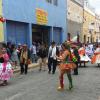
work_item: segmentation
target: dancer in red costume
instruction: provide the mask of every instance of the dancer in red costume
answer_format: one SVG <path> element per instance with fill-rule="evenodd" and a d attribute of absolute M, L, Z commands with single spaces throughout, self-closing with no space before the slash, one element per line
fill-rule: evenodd
<path fill-rule="evenodd" d="M 91 61 L 92 64 L 98 64 L 99 67 L 100 65 L 100 45 L 98 45 L 95 51 Z"/>
<path fill-rule="evenodd" d="M 63 76 L 66 72 L 68 77 L 69 83 L 69 89 L 71 90 L 73 87 L 72 79 L 71 74 L 71 70 L 75 68 L 77 66 L 72 62 L 71 62 L 70 58 L 70 54 L 71 54 L 66 44 L 67 43 L 63 43 L 62 45 L 62 49 L 63 49 L 59 56 L 59 57 L 56 58 L 62 62 L 59 64 L 60 74 L 59 78 L 60 80 L 60 84 L 58 88 L 58 90 L 63 90 L 64 88 L 64 83 L 63 80 L 64 82 Z"/>

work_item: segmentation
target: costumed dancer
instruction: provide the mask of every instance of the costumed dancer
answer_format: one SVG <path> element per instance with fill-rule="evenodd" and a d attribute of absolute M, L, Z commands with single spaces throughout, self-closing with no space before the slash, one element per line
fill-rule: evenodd
<path fill-rule="evenodd" d="M 84 62 L 84 68 L 85 66 L 85 62 L 88 62 L 92 60 L 88 57 L 88 56 L 85 51 L 85 47 L 81 47 L 78 51 L 80 56 L 80 62 Z"/>
<path fill-rule="evenodd" d="M 98 64 L 99 67 L 100 65 L 100 45 L 98 45 L 95 51 L 91 61 L 92 64 Z"/>
<path fill-rule="evenodd" d="M 62 49 L 63 49 L 59 56 L 57 56 L 57 59 L 61 61 L 59 65 L 60 73 L 59 79 L 60 83 L 59 88 L 58 86 L 58 90 L 63 90 L 64 88 L 64 80 L 63 76 L 66 72 L 67 74 L 67 75 L 69 82 L 69 89 L 71 90 L 73 87 L 72 78 L 71 74 L 71 70 L 75 68 L 77 66 L 72 62 L 70 60 L 70 52 L 66 43 L 63 43 L 62 45 Z"/>
<path fill-rule="evenodd" d="M 2 50 L 3 55 L 2 53 L 2 56 L 4 60 L 4 62 L 2 63 L 0 63 L 0 80 L 4 83 L 0 84 L 4 86 L 8 84 L 8 80 L 12 77 L 13 73 L 12 67 L 9 61 L 9 57 L 7 53 L 6 54 L 6 49 L 4 47 Z"/>

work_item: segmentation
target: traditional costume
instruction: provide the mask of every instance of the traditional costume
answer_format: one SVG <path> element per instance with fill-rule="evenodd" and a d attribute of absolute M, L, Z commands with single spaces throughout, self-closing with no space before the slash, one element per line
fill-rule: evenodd
<path fill-rule="evenodd" d="M 88 56 L 85 51 L 85 49 L 86 48 L 82 47 L 78 50 L 80 57 L 80 61 L 84 62 L 88 62 L 92 60 L 88 57 Z"/>
<path fill-rule="evenodd" d="M 71 70 L 72 70 L 77 66 L 72 62 L 70 60 L 70 52 L 68 50 L 64 50 L 66 51 L 63 51 L 59 57 L 57 58 L 61 60 L 61 63 L 59 64 L 60 74 L 60 78 L 59 76 L 60 80 L 60 87 L 59 85 L 58 90 L 60 90 L 64 89 L 64 83 L 63 80 L 64 82 L 63 76 L 66 72 L 68 77 L 69 83 L 69 89 L 73 88 L 72 79 L 71 74 Z"/>
<path fill-rule="evenodd" d="M 94 64 L 100 64 L 100 47 L 98 47 L 95 51 L 91 61 L 93 65 Z"/>
<path fill-rule="evenodd" d="M 7 81 L 12 77 L 13 73 L 12 67 L 10 63 L 8 62 L 9 58 L 7 54 L 4 54 L 3 57 L 4 58 L 4 62 L 2 63 L 0 63 L 0 80 L 3 81 Z"/>

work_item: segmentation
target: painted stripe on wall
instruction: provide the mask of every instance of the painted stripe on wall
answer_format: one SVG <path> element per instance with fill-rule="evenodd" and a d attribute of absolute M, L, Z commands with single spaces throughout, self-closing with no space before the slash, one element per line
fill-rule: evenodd
<path fill-rule="evenodd" d="M 4 23 L 0 22 L 0 42 L 4 41 L 4 37 L 3 30 L 3 24 Z M 0 0 L 0 18 L 2 15 L 2 0 Z"/>

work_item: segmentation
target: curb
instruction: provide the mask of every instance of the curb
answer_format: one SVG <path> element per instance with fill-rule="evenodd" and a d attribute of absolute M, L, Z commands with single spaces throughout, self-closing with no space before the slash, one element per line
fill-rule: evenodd
<path fill-rule="evenodd" d="M 28 70 L 34 68 L 39 67 L 39 64 L 37 63 L 32 64 L 28 65 Z M 20 67 L 18 65 L 19 68 L 13 70 L 14 73 L 16 73 L 20 72 Z"/>

